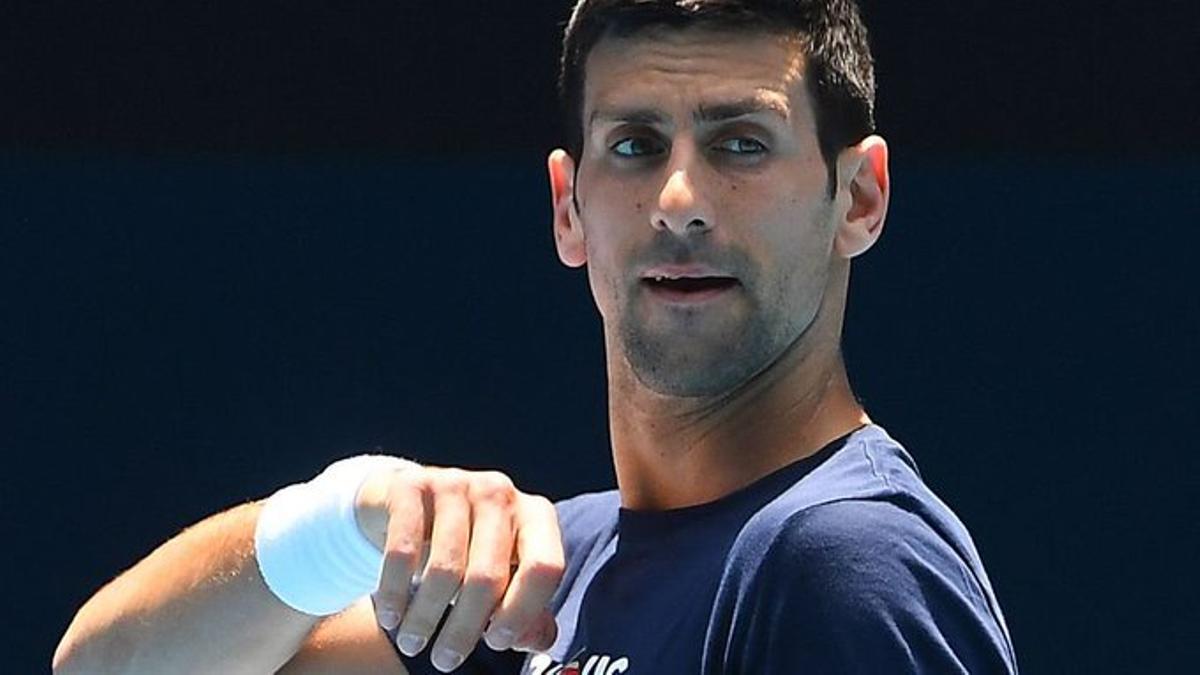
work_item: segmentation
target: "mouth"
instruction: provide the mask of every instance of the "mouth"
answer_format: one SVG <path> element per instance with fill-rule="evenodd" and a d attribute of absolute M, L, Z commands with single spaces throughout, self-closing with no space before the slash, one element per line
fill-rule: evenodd
<path fill-rule="evenodd" d="M 735 289 L 739 284 L 736 278 L 717 276 L 677 277 L 673 278 L 663 275 L 642 278 L 642 285 L 647 288 L 651 295 L 662 300 L 678 303 L 697 303 L 717 298 Z"/>

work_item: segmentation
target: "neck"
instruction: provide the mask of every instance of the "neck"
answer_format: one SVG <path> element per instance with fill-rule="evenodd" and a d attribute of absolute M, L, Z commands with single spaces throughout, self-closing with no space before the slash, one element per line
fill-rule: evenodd
<path fill-rule="evenodd" d="M 607 345 L 609 377 L 609 418 L 617 480 L 624 508 L 642 510 L 660 510 L 706 503 L 725 496 L 786 465 L 813 454 L 828 443 L 870 420 L 853 396 L 839 351 L 841 311 L 823 317 L 820 311 L 811 326 L 770 365 L 728 393 L 713 398 L 677 398 L 658 394 L 643 386 L 609 340 Z"/>

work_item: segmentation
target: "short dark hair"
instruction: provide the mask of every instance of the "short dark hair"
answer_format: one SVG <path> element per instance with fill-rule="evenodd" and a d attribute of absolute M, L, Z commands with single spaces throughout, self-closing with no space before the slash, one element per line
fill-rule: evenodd
<path fill-rule="evenodd" d="M 793 33 L 802 39 L 807 58 L 806 79 L 813 102 L 817 133 L 822 154 L 833 176 L 837 154 L 844 148 L 856 143 L 875 130 L 874 108 L 875 88 L 873 61 L 868 42 L 868 36 L 855 0 L 579 0 L 565 29 L 558 85 L 566 119 L 567 151 L 579 162 L 583 147 L 583 121 L 584 69 L 589 52 L 605 35 L 628 36 L 653 25 L 680 28 L 698 26 L 732 30 L 758 30 Z"/>

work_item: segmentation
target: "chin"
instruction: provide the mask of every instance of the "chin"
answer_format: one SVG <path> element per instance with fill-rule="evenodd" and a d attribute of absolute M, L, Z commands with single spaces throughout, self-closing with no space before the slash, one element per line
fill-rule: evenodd
<path fill-rule="evenodd" d="M 660 395 L 681 398 L 708 398 L 723 395 L 736 388 L 752 373 L 728 353 L 728 349 L 714 354 L 677 354 L 661 357 L 644 354 L 629 359 L 633 371 L 641 383 L 648 389 Z"/>

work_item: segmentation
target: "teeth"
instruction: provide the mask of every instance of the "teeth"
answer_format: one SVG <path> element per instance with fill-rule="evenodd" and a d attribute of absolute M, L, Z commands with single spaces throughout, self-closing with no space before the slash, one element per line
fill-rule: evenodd
<path fill-rule="evenodd" d="M 701 279 L 724 279 L 721 277 L 690 277 L 688 276 L 674 277 L 666 275 L 656 275 L 650 278 L 654 282 L 661 283 L 665 281 L 674 281 L 688 279 L 698 280 Z"/>

